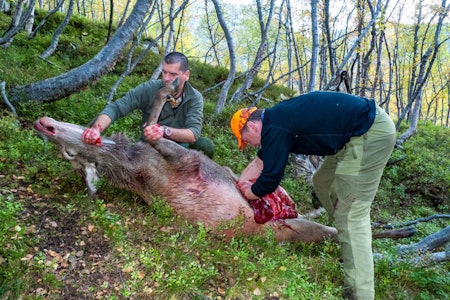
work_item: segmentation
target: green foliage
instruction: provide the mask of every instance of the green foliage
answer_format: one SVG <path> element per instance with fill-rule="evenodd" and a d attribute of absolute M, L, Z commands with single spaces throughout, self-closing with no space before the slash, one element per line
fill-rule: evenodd
<path fill-rule="evenodd" d="M 433 207 L 439 212 L 447 212 L 450 206 L 449 198 L 450 190 L 450 157 L 447 155 L 449 139 L 448 129 L 443 128 L 431 125 L 420 125 L 417 134 L 405 143 L 402 150 L 395 149 L 392 160 L 399 159 L 399 162 L 386 168 L 383 181 L 386 186 L 384 192 L 388 195 L 396 194 L 399 198 L 392 199 L 400 205 L 414 208 L 420 204 L 429 207 Z"/>
<path fill-rule="evenodd" d="M 87 198 L 83 179 L 72 171 L 70 163 L 60 158 L 55 146 L 42 140 L 32 129 L 33 120 L 45 115 L 86 126 L 105 105 L 105 101 L 123 66 L 121 61 L 112 72 L 79 93 L 53 103 L 22 103 L 16 108 L 21 118 L 17 119 L 3 107 L 0 123 L 0 262 L 0 299 L 61 299 L 63 293 L 73 293 L 74 298 L 94 297 L 108 299 L 260 299 L 274 297 L 282 299 L 340 299 L 343 281 L 339 244 L 331 242 L 316 244 L 294 243 L 277 243 L 271 230 L 262 236 L 224 238 L 220 230 L 214 234 L 202 224 L 191 225 L 174 214 L 164 199 L 156 197 L 148 204 L 136 195 L 110 186 L 101 180 L 98 185 L 99 193 L 96 199 Z M 448 129 L 420 124 L 418 133 L 405 143 L 403 150 L 395 149 L 392 159 L 405 158 L 386 168 L 372 211 L 372 221 L 395 223 L 449 210 L 450 159 L 447 153 L 450 140 Z M 103 46 L 108 24 L 96 24 L 74 15 L 61 40 L 61 47 L 71 47 L 72 42 L 77 43 L 74 51 L 61 48 L 47 62 L 36 57 L 47 47 L 52 37 L 48 35 L 59 23 L 62 15 L 55 15 L 34 39 L 28 40 L 26 35 L 18 34 L 10 48 L 2 50 L 0 57 L 0 71 L 4 80 L 11 85 L 28 83 L 56 75 L 88 60 Z M 417 266 L 401 260 L 396 253 L 397 246 L 408 241 L 375 240 L 373 250 L 384 255 L 375 265 L 377 299 L 444 299 L 449 293 L 449 265 Z M 229 128 L 229 121 L 234 111 L 250 103 L 229 103 L 221 114 L 214 113 L 219 89 L 205 93 L 205 116 L 203 134 L 213 139 L 216 145 L 215 161 L 239 174 L 255 156 L 256 150 L 249 147 L 242 152 L 237 150 L 236 141 Z M 287 168 L 282 184 L 296 202 L 299 213 L 304 213 L 311 209 L 311 187 L 295 176 L 291 166 Z M 228 71 L 191 60 L 191 82 L 201 91 L 226 79 Z M 160 56 L 150 52 L 135 71 L 119 86 L 116 98 L 146 79 L 159 62 Z M 122 133 L 134 140 L 140 136 L 140 114 L 136 113 L 113 124 L 105 134 Z M 441 220 L 415 226 L 419 232 L 410 242 L 415 242 L 447 225 L 449 221 Z M 258 106 L 265 107 L 273 105 L 281 94 L 292 97 L 292 91 L 279 87 L 272 87 L 263 94 L 271 103 L 261 101 Z M 243 223 L 240 219 L 223 224 L 222 230 L 232 229 Z M 9 23 L 0 12 L 0 26 L 7 27 Z M 254 89 L 261 88 L 263 80 L 254 81 Z M 315 221 L 326 224 L 328 218 L 324 216 Z M 44 13 L 38 11 L 37 23 Z"/>
<path fill-rule="evenodd" d="M 396 299 L 445 299 L 450 291 L 449 284 L 448 272 L 445 268 L 433 267 L 423 268 L 419 266 L 412 265 L 408 262 L 398 262 L 399 257 L 394 254 L 390 254 L 390 259 L 377 260 L 375 266 L 376 279 L 379 283 L 378 286 L 378 293 L 389 295 Z"/>
<path fill-rule="evenodd" d="M 15 298 L 22 294 L 23 285 L 22 272 L 24 264 L 21 260 L 25 255 L 28 247 L 24 232 L 25 230 L 16 219 L 17 214 L 22 210 L 21 204 L 15 201 L 13 195 L 4 196 L 0 194 L 0 278 L 0 298 L 4 298 L 5 296 Z"/>
<path fill-rule="evenodd" d="M 228 76 L 228 69 L 224 67 L 217 67 L 202 63 L 198 61 L 192 60 L 190 63 L 191 74 L 190 79 L 193 83 L 197 89 L 201 91 L 207 88 L 214 86 L 219 83 L 226 80 Z"/>
<path fill-rule="evenodd" d="M 107 209 L 106 204 L 101 200 L 97 200 L 94 211 L 92 211 L 91 216 L 95 222 L 100 227 L 105 231 L 109 238 L 113 238 L 116 240 L 122 240 L 125 230 L 121 225 L 121 217 L 117 214 L 113 213 Z"/>

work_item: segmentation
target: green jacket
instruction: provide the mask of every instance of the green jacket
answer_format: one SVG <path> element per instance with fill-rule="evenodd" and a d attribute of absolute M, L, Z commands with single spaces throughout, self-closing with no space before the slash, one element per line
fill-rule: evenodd
<path fill-rule="evenodd" d="M 164 106 L 158 120 L 158 124 L 176 128 L 181 128 L 190 129 L 194 134 L 196 141 L 200 136 L 203 119 L 203 98 L 200 92 L 194 89 L 187 81 L 184 86 L 183 100 L 179 106 L 174 110 L 168 101 Z M 142 114 L 142 124 L 147 122 L 153 105 L 154 99 L 159 89 L 163 87 L 162 80 L 152 80 L 143 83 L 126 93 L 126 95 L 104 108 L 101 114 L 105 114 L 109 116 L 113 122 L 122 117 L 137 109 L 141 110 Z"/>

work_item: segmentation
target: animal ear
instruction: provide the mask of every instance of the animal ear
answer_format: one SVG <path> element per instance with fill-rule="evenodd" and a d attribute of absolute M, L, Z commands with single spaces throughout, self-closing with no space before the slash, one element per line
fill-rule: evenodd
<path fill-rule="evenodd" d="M 171 84 L 175 91 L 175 92 L 178 91 L 179 85 L 179 77 L 176 77 L 176 78 Z"/>

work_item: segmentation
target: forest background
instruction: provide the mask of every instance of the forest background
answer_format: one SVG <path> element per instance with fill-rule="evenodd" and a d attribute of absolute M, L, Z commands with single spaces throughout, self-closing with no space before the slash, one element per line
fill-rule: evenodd
<path fill-rule="evenodd" d="M 443 1 L 242 1 L 243 5 L 233 5 L 226 1 L 139 1 L 134 2 L 100 1 L 19 1 L 10 3 L 10 10 L 1 14 L 1 53 L 0 78 L 3 97 L 1 127 L 1 199 L 0 216 L 2 235 L 0 296 L 8 298 L 110 298 L 199 298 L 254 299 L 338 298 L 342 279 L 339 264 L 339 250 L 336 245 L 276 244 L 273 240 L 260 238 L 238 238 L 227 244 L 207 234 L 206 230 L 185 224 L 156 198 L 154 207 L 148 208 L 136 197 L 107 186 L 96 201 L 86 200 L 83 184 L 75 174 L 66 173 L 71 167 L 55 158 L 56 150 L 42 144 L 31 129 L 31 122 L 45 114 L 70 123 L 87 124 L 105 104 L 145 80 L 159 77 L 161 57 L 170 50 L 182 51 L 190 58 L 192 70 L 191 81 L 205 96 L 205 133 L 217 143 L 217 162 L 239 172 L 254 155 L 254 150 L 237 151 L 227 123 L 237 107 L 252 105 L 267 107 L 288 97 L 314 90 L 332 89 L 342 70 L 350 72 L 351 93 L 375 99 L 395 120 L 399 133 L 398 146 L 393 156 L 399 163 L 387 169 L 374 209 L 376 220 L 385 224 L 449 212 L 449 172 L 448 141 L 449 109 L 449 5 Z M 380 298 L 411 299 L 440 299 L 449 293 L 449 263 L 418 266 L 403 258 L 397 259 L 397 241 L 374 242 L 374 250 L 388 256 L 377 262 L 377 293 Z M 283 184 L 299 203 L 299 211 L 311 209 L 310 187 L 295 176 L 288 175 Z M 133 116 L 110 127 L 110 132 L 122 132 L 132 137 L 138 136 L 138 116 Z M 438 219 L 435 223 L 417 226 L 420 234 L 412 241 L 417 241 L 449 223 Z M 8 1 L 0 0 L 0 7 L 6 8 Z"/>
<path fill-rule="evenodd" d="M 352 93 L 376 99 L 397 121 L 397 128 L 406 117 L 412 127 L 398 141 L 404 141 L 416 131 L 418 118 L 443 126 L 449 126 L 449 61 L 450 51 L 448 18 L 449 6 L 446 1 L 419 0 L 415 1 L 293 1 L 256 1 L 238 5 L 215 1 L 137 1 L 135 6 L 130 2 L 83 1 L 37 2 L 38 7 L 48 9 L 50 14 L 60 11 L 66 13 L 66 17 L 55 32 L 51 45 L 40 56 L 45 59 L 55 51 L 60 36 L 73 13 L 109 23 L 108 42 L 114 28 L 118 25 L 122 32 L 129 28 L 122 43 L 109 42 L 105 47 L 106 52 L 122 53 L 135 34 L 135 42 L 162 54 L 175 49 L 202 62 L 230 69 L 226 80 L 208 88 L 222 88 L 215 112 L 220 113 L 227 103 L 247 99 L 256 105 L 264 96 L 264 90 L 275 83 L 292 89 L 298 94 L 319 89 L 329 89 L 331 81 L 344 69 L 351 75 Z M 92 76 L 83 80 L 68 80 L 64 82 L 65 94 L 55 94 L 56 85 L 46 84 L 53 92 L 44 93 L 42 86 L 31 86 L 40 92 L 35 96 L 28 87 L 11 90 L 10 96 L 13 103 L 30 99 L 44 101 L 59 99 L 84 87 L 107 71 L 114 62 L 110 57 L 107 65 L 97 65 L 95 70 L 84 68 Z M 0 44 L 7 46 L 22 27 L 33 36 L 39 31 L 40 26 L 32 27 L 34 6 L 26 5 L 27 1 L 19 1 L 11 26 L 1 39 Z M 243 84 L 230 97 L 229 89 L 236 79 L 238 70 L 244 78 Z M 123 74 L 130 73 L 140 59 L 132 57 L 135 46 L 128 52 L 130 64 Z M 249 90 L 256 75 L 266 82 L 260 90 Z M 134 25 L 124 21 L 130 14 L 138 16 Z M 157 78 L 160 71 L 158 67 L 149 78 Z M 89 30 L 82 30 L 80 38 L 89 34 Z M 76 47 L 76 41 L 71 41 L 70 47 Z M 4 7 L 7 0 L 1 0 Z M 70 76 L 78 75 L 73 71 Z"/>

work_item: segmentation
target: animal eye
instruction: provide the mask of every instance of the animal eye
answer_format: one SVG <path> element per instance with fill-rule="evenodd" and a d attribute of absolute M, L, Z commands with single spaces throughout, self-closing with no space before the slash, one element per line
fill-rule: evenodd
<path fill-rule="evenodd" d="M 63 149 L 62 152 L 63 156 L 68 160 L 73 160 L 77 154 L 76 152 L 67 149 Z"/>

